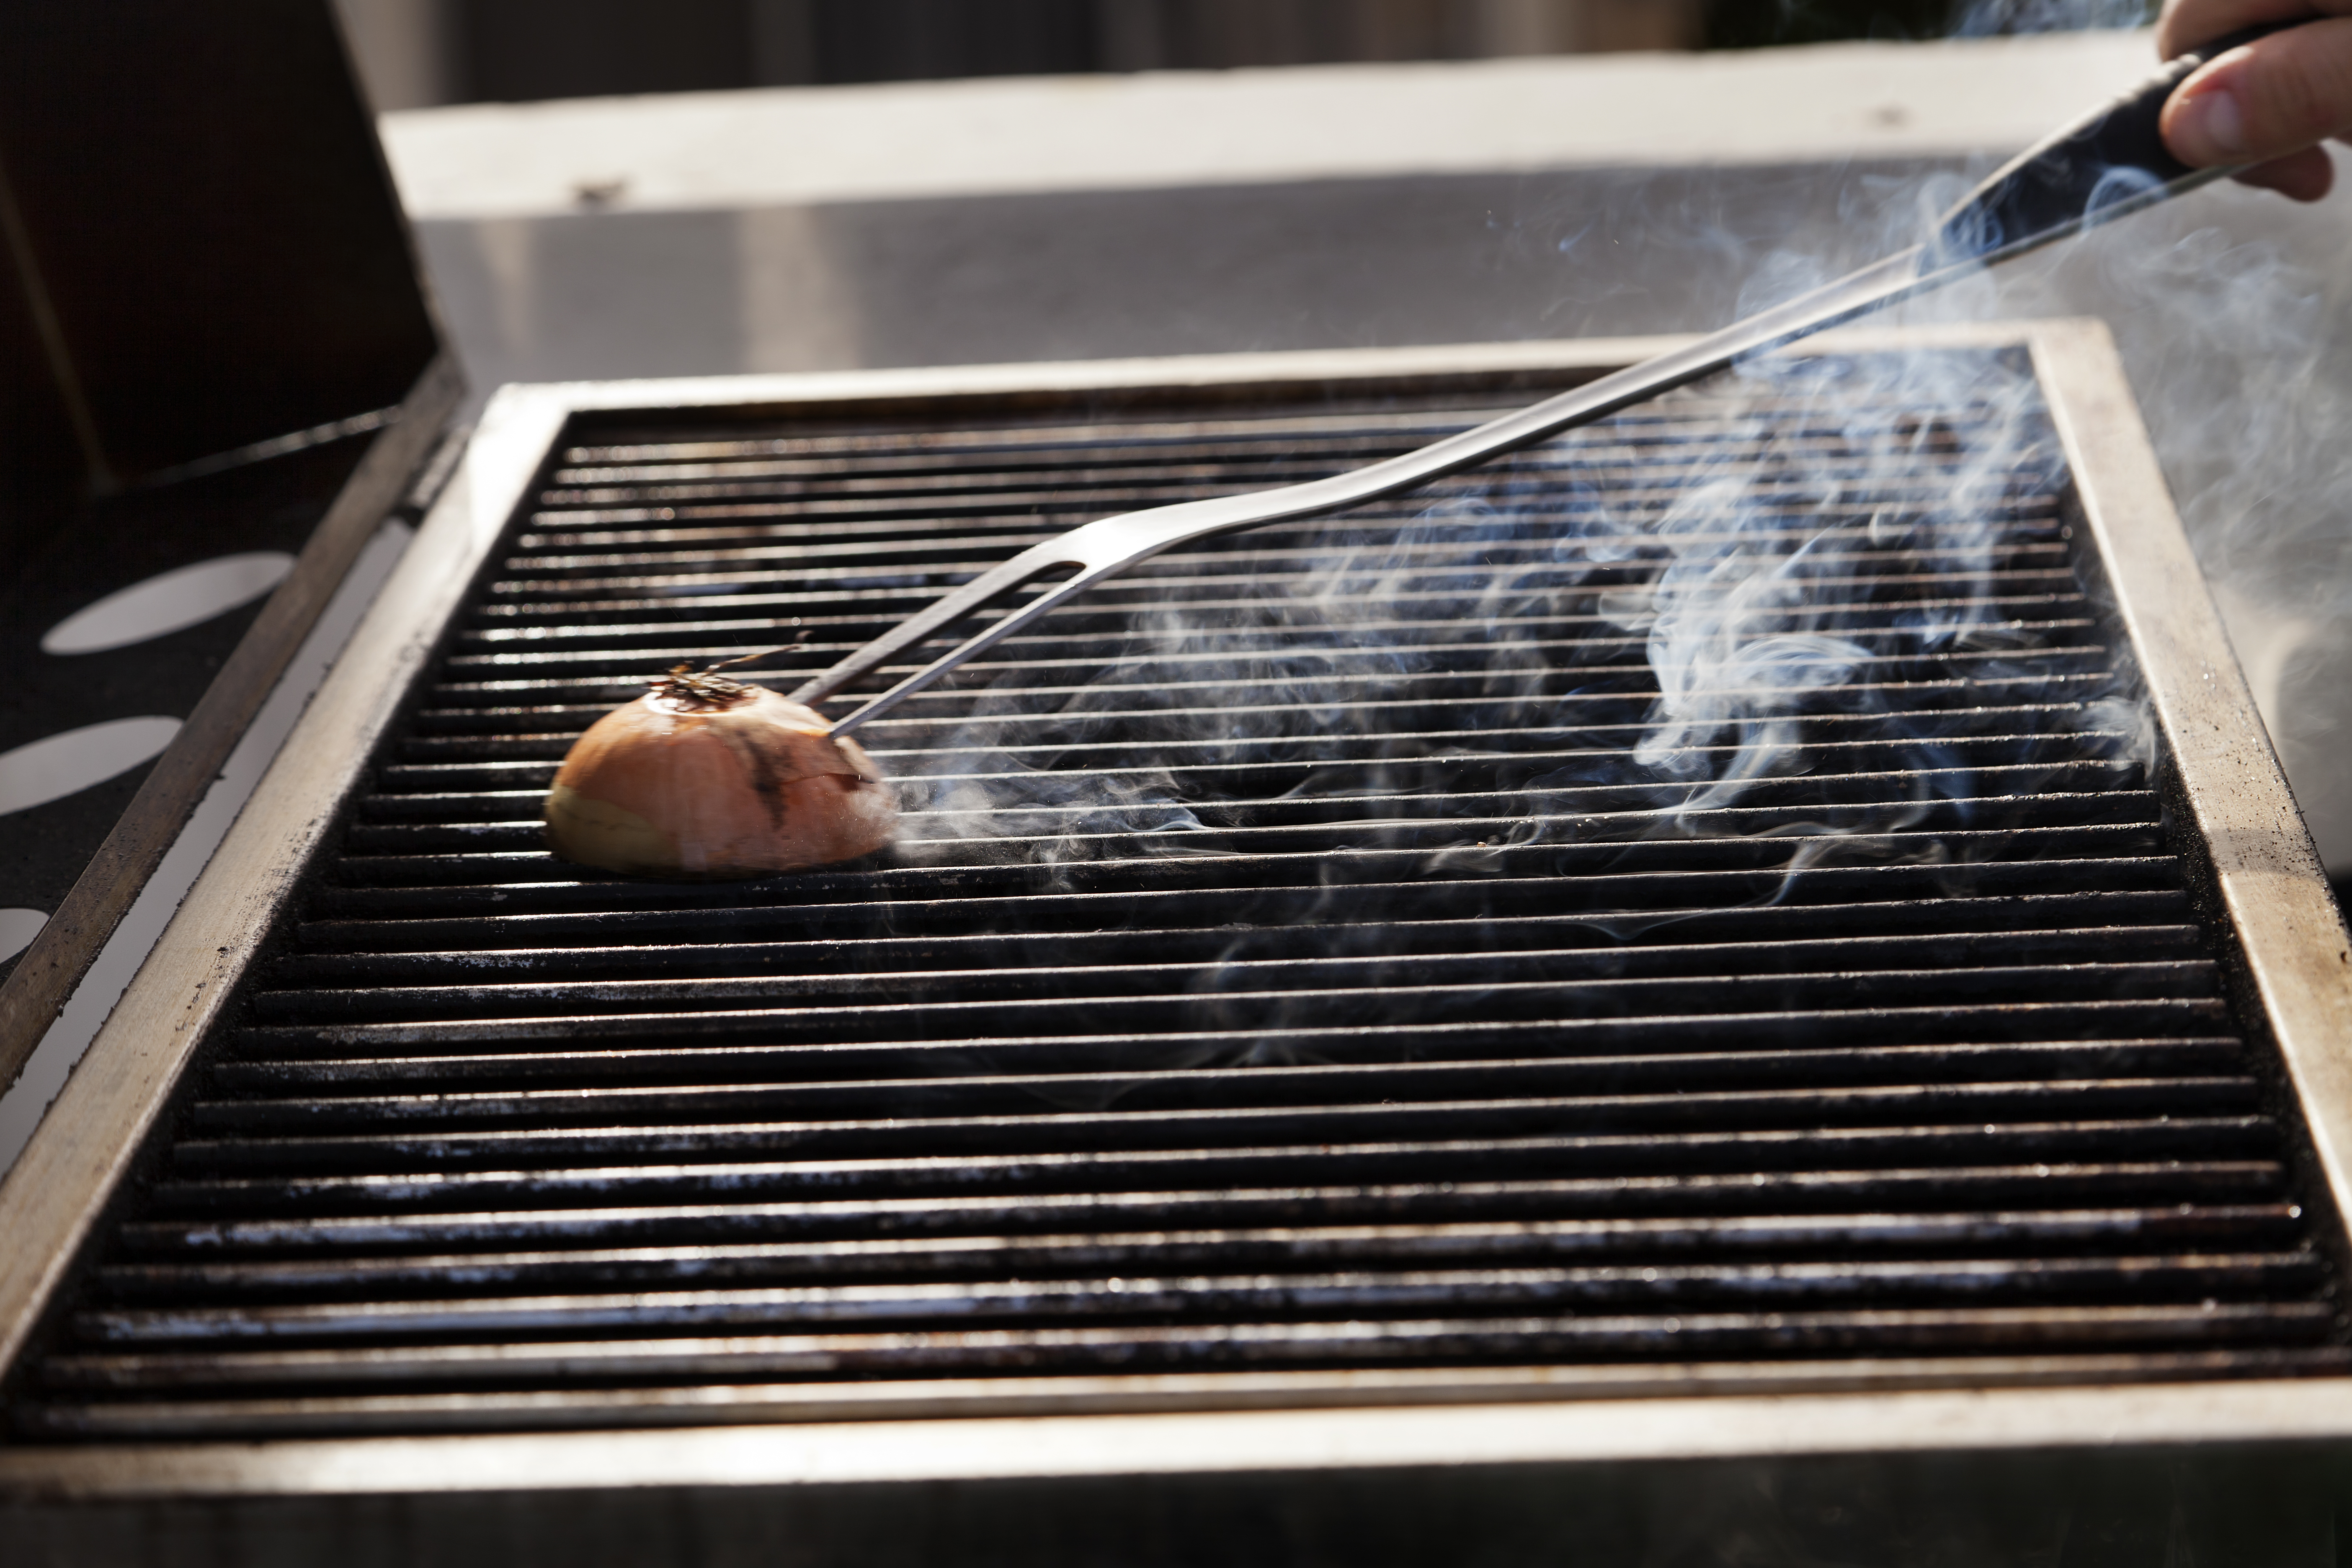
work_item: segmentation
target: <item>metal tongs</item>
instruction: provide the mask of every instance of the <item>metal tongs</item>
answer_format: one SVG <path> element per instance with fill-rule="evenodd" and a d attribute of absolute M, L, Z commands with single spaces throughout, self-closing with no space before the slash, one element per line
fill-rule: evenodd
<path fill-rule="evenodd" d="M 2158 133 L 2158 115 L 2173 89 L 2206 61 L 2289 23 L 2236 32 L 2171 61 L 2147 81 L 2047 138 L 1996 172 L 1939 220 L 1927 240 L 1822 288 L 1642 363 L 1611 374 L 1495 421 L 1350 472 L 1264 491 L 1193 500 L 1100 519 L 1032 547 L 976 577 L 788 694 L 812 708 L 856 679 L 909 652 L 958 621 L 1050 572 L 1078 569 L 832 725 L 835 734 L 850 732 L 994 645 L 1130 565 L 1180 543 L 1233 530 L 1327 512 L 1393 494 L 1612 413 L 1779 345 L 1911 297 L 2207 184 L 2232 170 L 2190 168 L 2171 156 Z"/>

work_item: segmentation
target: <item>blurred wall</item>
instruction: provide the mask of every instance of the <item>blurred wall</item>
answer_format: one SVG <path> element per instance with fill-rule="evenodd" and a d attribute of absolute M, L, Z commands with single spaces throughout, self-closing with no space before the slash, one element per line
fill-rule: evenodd
<path fill-rule="evenodd" d="M 648 92 L 1015 75 L 1463 58 L 1696 47 L 1705 36 L 1706 0 L 335 0 L 376 107 L 390 110 L 470 101 L 515 101 Z"/>

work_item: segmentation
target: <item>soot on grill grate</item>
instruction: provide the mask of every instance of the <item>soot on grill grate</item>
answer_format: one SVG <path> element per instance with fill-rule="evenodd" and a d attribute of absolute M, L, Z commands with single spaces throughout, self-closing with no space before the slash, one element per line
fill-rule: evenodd
<path fill-rule="evenodd" d="M 902 842 L 869 862 L 745 885 L 655 885 L 579 872 L 539 847 L 537 803 L 572 736 L 660 668 L 786 641 L 817 668 L 987 563 L 1087 516 L 1335 471 L 1475 421 L 1465 396 L 794 427 L 712 415 L 575 431 L 506 540 L 240 1004 L 184 1085 L 167 1132 L 15 1388 L 17 1434 L 44 1439 L 709 1421 L 1087 1397 L 1200 1399 L 1517 1375 L 1600 1385 L 1700 1363 L 1780 1379 L 2171 1375 L 2342 1366 L 2328 1277 L 2258 1053 L 2232 1016 L 2158 800 L 2129 648 L 2087 593 L 2063 468 L 2030 375 L 1998 354 L 1836 359 L 1711 384 L 1391 502 L 1173 552 L 1062 612 L 863 734 L 905 791 Z"/>

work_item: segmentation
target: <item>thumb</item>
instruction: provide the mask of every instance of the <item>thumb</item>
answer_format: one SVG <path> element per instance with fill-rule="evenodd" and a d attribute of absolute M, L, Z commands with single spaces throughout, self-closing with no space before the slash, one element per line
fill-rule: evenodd
<path fill-rule="evenodd" d="M 2267 37 L 2222 55 L 2193 73 L 2165 105 L 2159 126 L 2174 155 L 2193 166 L 2260 163 L 2284 157 L 2352 129 L 2352 16 L 2318 21 Z"/>

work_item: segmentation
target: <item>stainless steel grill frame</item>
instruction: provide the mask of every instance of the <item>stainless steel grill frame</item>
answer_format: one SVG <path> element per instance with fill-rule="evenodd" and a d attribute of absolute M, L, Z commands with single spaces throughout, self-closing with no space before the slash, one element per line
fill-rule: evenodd
<path fill-rule="evenodd" d="M 917 1384 L 802 1411 L 796 1426 L 89 1447 L 0 1447 L 0 1487 L 87 1497 L 1126 1474 L 2091 1443 L 2125 1432 L 2144 1442 L 2352 1435 L 2352 1380 L 2329 1377 L 2228 1384 L 1937 1391 L 1932 1369 L 1903 1369 L 1906 1392 L 1815 1393 L 1769 1365 L 1691 1372 L 1629 1365 L 1604 1378 L 1399 1371 L 1339 1379 L 1302 1410 L 1296 1384 L 1227 1373 L 1140 1396 L 1128 1384 L 1066 1379 L 1023 1391 L 1024 1418 L 933 1419 L 956 1403 Z M 1363 382 L 1518 370 L 1597 372 L 1639 359 L 1660 344 L 1593 342 L 506 390 L 395 579 L 0 1194 L 0 1225 L 19 1259 L 0 1280 L 0 1363 L 13 1362 L 204 1035 L 566 420 L 578 412 L 765 406 L 806 412 L 880 400 L 1016 406 L 1025 395 L 1101 389 Z M 2168 790 L 2209 854 L 2201 890 L 2241 940 L 2232 977 L 2274 1036 L 2340 1214 L 2352 1152 L 2352 949 L 2204 590 L 2102 329 L 2080 322 L 1903 335 L 1902 342 L 2021 348 L 2031 354 L 2168 744 Z M 1868 349 L 1885 335 L 1849 331 L 1804 350 Z"/>

